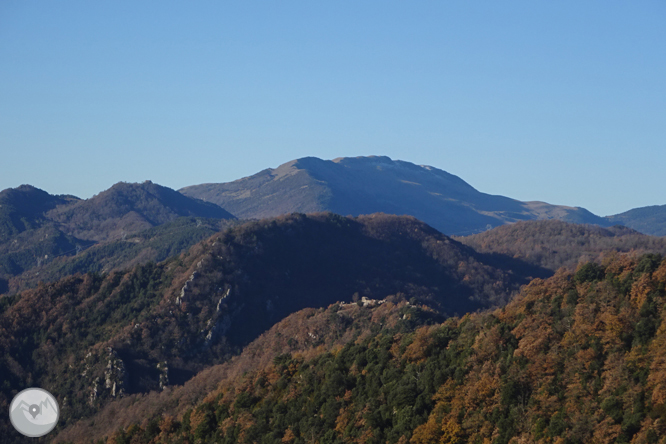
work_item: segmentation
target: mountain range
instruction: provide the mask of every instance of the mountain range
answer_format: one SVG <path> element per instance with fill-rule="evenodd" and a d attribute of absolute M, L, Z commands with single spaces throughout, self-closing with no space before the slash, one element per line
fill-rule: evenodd
<path fill-rule="evenodd" d="M 74 272 L 100 271 L 130 265 L 136 260 L 162 260 L 204 238 L 200 233 L 210 235 L 236 218 L 216 205 L 187 197 L 176 191 L 147 181 L 141 184 L 118 183 L 109 189 L 89 199 L 83 200 L 73 196 L 55 196 L 27 184 L 0 192 L 0 293 L 29 287 L 41 280 L 52 280 Z M 170 230 L 165 227 L 156 233 L 149 230 L 183 218 L 199 218 L 188 223 L 179 222 Z M 79 256 L 92 247 L 87 256 L 92 259 L 86 260 Z M 204 231 L 211 224 L 216 226 L 214 230 Z M 192 229 L 203 225 L 203 230 Z M 156 244 L 155 236 L 161 237 Z M 169 236 L 160 235 L 168 231 Z"/>
<path fill-rule="evenodd" d="M 554 275 L 549 263 L 529 255 L 517 256 L 512 236 L 500 233 L 494 242 L 477 243 L 483 253 L 442 234 L 413 217 L 378 214 L 353 218 L 327 213 L 309 215 L 295 214 L 234 225 L 159 263 L 150 262 L 111 272 L 76 274 L 0 300 L 0 376 L 4 389 L 0 389 L 0 408 L 11 400 L 11 388 L 31 384 L 46 388 L 59 399 L 67 398 L 59 427 L 77 427 L 78 422 L 99 412 L 109 420 L 107 407 L 127 397 L 138 402 L 145 393 L 159 393 L 168 387 L 184 385 L 184 392 L 205 390 L 197 385 L 212 378 L 211 369 L 245 350 L 253 356 L 265 356 L 267 345 L 249 345 L 283 319 L 292 317 L 290 326 L 283 325 L 270 341 L 274 357 L 286 350 L 308 350 L 341 341 L 342 345 L 363 334 L 372 336 L 383 329 L 400 324 L 410 332 L 419 325 L 442 321 L 448 317 L 505 305 L 524 283 Z M 666 241 L 626 229 L 589 227 L 557 221 L 530 221 L 494 229 L 489 232 L 515 227 L 526 232 L 547 251 L 561 249 L 561 235 L 571 233 L 564 261 L 583 258 L 593 252 L 636 251 L 635 245 L 650 253 L 666 251 Z M 317 311 L 332 304 L 368 307 L 390 303 L 384 311 L 373 312 L 371 325 L 363 327 L 363 316 L 332 308 L 325 312 Z M 320 327 L 297 334 L 309 321 Z M 307 315 L 297 313 L 303 309 L 315 309 Z M 154 412 L 158 405 L 152 404 L 145 412 Z M 18 442 L 11 433 L 5 442 Z M 273 357 L 259 359 L 265 366 Z"/>
<path fill-rule="evenodd" d="M 170 221 L 180 216 L 191 216 L 224 219 L 258 219 L 296 212 L 304 213 L 329 212 L 345 215 L 382 213 L 414 216 L 446 234 L 461 236 L 478 233 L 497 226 L 520 221 L 556 219 L 568 222 L 603 226 L 624 225 L 646 234 L 661 236 L 666 234 L 666 205 L 632 209 L 624 213 L 603 217 L 595 215 L 585 209 L 534 201 L 525 203 L 508 197 L 482 193 L 458 177 L 436 168 L 388 158 L 383 155 L 329 160 L 307 157 L 288 162 L 274 169 L 266 169 L 254 175 L 231 182 L 194 185 L 176 191 L 147 181 L 141 184 L 119 183 L 89 199 L 83 200 L 73 196 L 54 196 L 28 185 L 0 192 L 0 240 L 46 225 L 54 225 L 66 235 L 83 240 L 99 242 L 117 238 Z"/>
<path fill-rule="evenodd" d="M 523 202 L 506 197 L 481 193 L 458 177 L 433 167 L 392 160 L 386 156 L 328 159 L 305 157 L 230 183 L 193 185 L 177 191 L 147 181 L 142 183 L 119 183 L 89 199 L 82 199 L 67 195 L 53 195 L 28 185 L 0 192 L 0 294 L 32 287 L 40 281 L 52 281 L 73 272 L 108 271 L 151 260 L 159 261 L 182 251 L 238 219 L 258 219 L 296 212 L 307 213 L 326 211 L 342 214 L 357 215 L 379 212 L 412 215 L 445 234 L 462 236 L 477 234 L 494 227 L 530 220 L 555 220 L 606 227 L 621 224 L 647 234 L 666 235 L 666 205 L 634 209 L 618 215 L 599 217 L 582 208 L 553 205 L 542 202 Z"/>
<path fill-rule="evenodd" d="M 54 394 L 61 404 L 61 422 L 47 442 L 334 442 L 482 442 L 485 438 L 506 444 L 519 435 L 526 441 L 590 442 L 595 433 L 586 424 L 612 432 L 619 442 L 653 442 L 650 433 L 663 434 L 662 346 L 666 239 L 645 234 L 594 215 L 581 209 L 526 202 L 480 193 L 460 179 L 437 169 L 381 158 L 321 160 L 308 157 L 236 182 L 223 208 L 207 195 L 199 198 L 151 183 L 120 183 L 89 199 L 51 195 L 28 185 L 0 192 L 0 286 L 0 358 L 0 408 L 6 409 L 19 388 L 39 385 Z M 659 224 L 659 208 L 623 215 L 628 223 Z M 0 424 L 0 444 L 25 442 L 5 424 Z M 318 209 L 359 212 L 419 213 L 420 217 L 380 213 L 347 217 Z M 446 236 L 434 224 L 477 232 L 466 236 Z M 582 396 L 594 410 L 576 410 Z M 571 372 L 564 362 L 588 363 Z"/>
<path fill-rule="evenodd" d="M 329 160 L 307 157 L 288 162 L 274 169 L 266 169 L 254 175 L 231 182 L 193 185 L 178 190 L 183 194 L 218 204 L 239 218 L 261 218 L 296 212 L 308 212 L 328 211 L 345 215 L 355 215 L 379 212 L 411 215 L 427 223 L 445 234 L 461 236 L 478 233 L 497 226 L 520 221 L 553 219 L 582 224 L 593 224 L 605 227 L 621 224 L 647 234 L 661 236 L 666 235 L 666 205 L 635 209 L 618 215 L 600 217 L 583 208 L 549 204 L 537 201 L 523 202 L 510 198 L 480 192 L 460 178 L 438 168 L 392 159 L 385 156 L 370 156 Z"/>

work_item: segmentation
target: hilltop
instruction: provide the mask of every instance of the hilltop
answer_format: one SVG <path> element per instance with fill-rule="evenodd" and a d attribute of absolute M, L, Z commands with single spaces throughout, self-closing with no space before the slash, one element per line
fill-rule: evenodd
<path fill-rule="evenodd" d="M 78 201 L 70 205 L 57 207 L 46 214 L 47 218 L 55 222 L 67 233 L 87 240 L 100 241 L 119 238 L 126 234 L 133 233 L 171 221 L 179 217 L 196 217 L 226 219 L 233 219 L 233 216 L 222 208 L 214 204 L 187 197 L 169 188 L 147 181 L 140 184 L 121 182 L 89 199 Z"/>
<path fill-rule="evenodd" d="M 45 216 L 46 212 L 55 208 L 60 205 L 65 205 L 77 202 L 79 199 L 73 196 L 51 195 L 44 191 L 30 185 L 22 185 L 16 188 L 0 191 L 0 241 L 6 241 L 9 237 L 20 234 L 25 231 L 38 228 L 44 224 L 48 220 Z"/>

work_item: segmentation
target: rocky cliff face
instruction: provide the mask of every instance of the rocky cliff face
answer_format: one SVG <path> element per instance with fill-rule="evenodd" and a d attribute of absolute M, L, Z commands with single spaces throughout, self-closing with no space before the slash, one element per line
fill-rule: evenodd
<path fill-rule="evenodd" d="M 83 360 L 78 367 L 82 367 L 80 374 L 83 385 L 86 386 L 89 393 L 88 400 L 90 407 L 97 407 L 109 399 L 123 397 L 126 393 L 127 380 L 128 376 L 123 360 L 119 358 L 117 351 L 110 347 L 106 347 L 106 351 L 96 348 L 88 352 Z M 81 368 L 77 368 L 72 366 L 72 370 L 81 370 Z"/>

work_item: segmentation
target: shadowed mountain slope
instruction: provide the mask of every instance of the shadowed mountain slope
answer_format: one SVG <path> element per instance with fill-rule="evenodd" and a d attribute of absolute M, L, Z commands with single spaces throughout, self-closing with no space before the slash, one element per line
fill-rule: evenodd
<path fill-rule="evenodd" d="M 372 156 L 329 160 L 307 157 L 286 163 L 275 169 L 268 169 L 254 175 L 228 183 L 193 185 L 179 190 L 184 194 L 218 204 L 240 218 L 259 218 L 294 212 L 308 212 L 328 211 L 345 215 L 369 214 L 379 212 L 401 215 L 412 215 L 444 233 L 462 235 L 482 231 L 502 224 L 524 220 L 555 218 L 573 222 L 609 225 L 606 220 L 580 208 L 550 205 L 542 202 L 522 202 L 505 197 L 481 193 L 458 177 L 430 166 L 419 166 L 405 161 L 394 161 L 387 157 Z"/>
<path fill-rule="evenodd" d="M 46 217 L 47 212 L 57 207 L 75 204 L 79 199 L 72 196 L 56 196 L 29 185 L 22 185 L 14 189 L 7 189 L 0 192 L 0 295 L 10 290 L 9 279 L 39 265 L 48 259 L 66 252 L 73 253 L 76 249 L 76 245 L 84 242 L 58 229 L 53 222 Z"/>
<path fill-rule="evenodd" d="M 79 199 L 72 196 L 61 196 L 51 195 L 44 191 L 30 185 L 22 185 L 16 188 L 0 191 L 0 243 L 5 242 L 11 237 L 25 231 L 38 228 L 49 220 L 45 217 L 45 213 L 59 205 L 70 204 L 79 200 Z"/>
<path fill-rule="evenodd" d="M 48 282 L 61 278 L 70 272 L 108 270 L 151 259 L 160 260 L 165 258 L 159 250 L 177 253 L 203 238 L 193 226 L 177 225 L 171 230 L 172 236 L 156 233 L 159 240 L 150 234 L 135 237 L 135 234 L 184 217 L 199 218 L 191 224 L 216 226 L 208 235 L 226 226 L 226 222 L 235 218 L 219 206 L 187 197 L 171 189 L 148 182 L 140 184 L 120 183 L 90 199 L 83 200 L 70 196 L 54 196 L 28 185 L 0 192 L 0 294 L 27 288 L 41 280 Z M 94 264 L 78 254 L 101 242 L 104 249 L 96 249 L 94 255 L 98 263 Z M 148 237 L 154 237 L 152 243 L 143 242 Z M 132 249 L 134 257 L 126 255 Z"/>
<path fill-rule="evenodd" d="M 120 239 L 97 243 L 91 246 L 89 241 L 77 240 L 73 242 L 66 242 L 60 250 L 66 253 L 43 259 L 37 267 L 33 266 L 36 247 L 28 251 L 23 251 L 19 254 L 11 254 L 3 258 L 9 263 L 26 263 L 26 269 L 20 269 L 18 274 L 6 273 L 6 291 L 11 293 L 36 287 L 39 282 L 53 282 L 70 274 L 91 272 L 106 273 L 128 269 L 138 264 L 150 261 L 159 262 L 188 249 L 195 244 L 228 227 L 240 223 L 239 220 L 180 217 L 172 221 L 134 233 L 130 233 Z M 49 237 L 47 229 L 41 229 L 52 243 L 72 238 L 62 235 Z M 76 245 L 88 246 L 77 254 Z M 53 245 L 49 251 L 56 250 Z"/>

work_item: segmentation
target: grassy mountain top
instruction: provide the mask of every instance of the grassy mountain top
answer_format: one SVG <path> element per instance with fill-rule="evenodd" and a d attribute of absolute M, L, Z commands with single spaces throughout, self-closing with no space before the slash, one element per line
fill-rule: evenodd
<path fill-rule="evenodd" d="M 380 212 L 399 215 L 408 214 L 422 220 L 445 234 L 468 234 L 486 230 L 488 226 L 492 227 L 522 220 L 556 218 L 570 221 L 608 225 L 608 221 L 580 208 L 551 205 L 541 202 L 522 202 L 506 197 L 479 192 L 459 177 L 430 166 L 422 166 L 381 156 L 371 156 L 330 160 L 307 157 L 288 162 L 274 169 L 266 169 L 252 176 L 227 183 L 193 185 L 180 190 L 183 194 L 216 203 L 240 218 L 260 218 L 295 212 L 308 212 L 329 211 L 339 214 L 361 215 Z"/>
<path fill-rule="evenodd" d="M 618 256 L 602 264 L 586 263 L 572 273 L 563 271 L 548 280 L 534 280 L 506 308 L 450 319 L 439 325 L 424 326 L 408 332 L 378 330 L 372 335 L 350 341 L 344 346 L 308 357 L 293 353 L 278 356 L 269 365 L 257 368 L 238 379 L 224 381 L 195 406 L 179 416 L 159 415 L 111 434 L 103 443 L 132 442 L 169 443 L 173 442 L 264 443 L 350 442 L 365 443 L 492 443 L 529 442 L 576 443 L 662 443 L 666 434 L 666 327 L 666 262 L 654 254 L 640 257 Z"/>
<path fill-rule="evenodd" d="M 645 235 L 623 226 L 616 226 L 605 228 L 592 225 L 579 225 L 556 220 L 531 221 L 502 226 L 482 233 L 456 239 L 480 252 L 487 253 L 497 253 L 513 257 L 554 271 L 563 266 L 575 268 L 578 263 L 593 260 L 601 260 L 609 254 L 634 252 L 634 254 L 655 253 L 666 254 L 666 239 Z"/>

